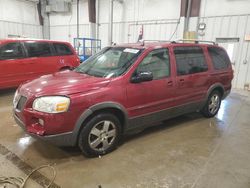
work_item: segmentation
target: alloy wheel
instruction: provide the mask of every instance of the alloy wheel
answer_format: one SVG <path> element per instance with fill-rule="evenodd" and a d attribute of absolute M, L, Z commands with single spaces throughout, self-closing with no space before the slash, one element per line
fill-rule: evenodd
<path fill-rule="evenodd" d="M 88 140 L 90 148 L 96 151 L 104 151 L 108 149 L 111 146 L 115 139 L 117 135 L 117 132 L 116 127 L 112 121 L 106 120 L 105 121 L 101 121 L 95 124 L 91 130 L 89 134 L 89 137 Z"/>
<path fill-rule="evenodd" d="M 210 99 L 208 108 L 210 113 L 213 114 L 215 114 L 219 108 L 220 102 L 220 98 L 218 94 L 213 94 Z"/>

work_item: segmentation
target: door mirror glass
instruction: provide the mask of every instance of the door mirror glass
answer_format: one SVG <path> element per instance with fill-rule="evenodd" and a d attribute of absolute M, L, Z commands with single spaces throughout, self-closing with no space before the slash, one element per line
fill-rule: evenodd
<path fill-rule="evenodd" d="M 151 81 L 153 80 L 153 76 L 152 72 L 148 71 L 144 71 L 146 72 L 140 72 L 136 74 L 136 75 L 131 78 L 131 82 L 134 83 L 138 83 L 147 81 Z"/>

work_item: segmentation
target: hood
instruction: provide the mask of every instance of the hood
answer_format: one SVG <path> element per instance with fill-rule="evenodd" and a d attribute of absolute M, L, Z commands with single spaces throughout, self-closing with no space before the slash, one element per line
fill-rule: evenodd
<path fill-rule="evenodd" d="M 107 86 L 110 81 L 110 79 L 90 76 L 85 74 L 78 73 L 73 71 L 62 71 L 53 74 L 42 76 L 40 78 L 30 81 L 26 83 L 21 86 L 20 91 L 24 93 L 29 93 L 37 95 L 35 96 L 48 95 L 67 95 L 94 90 Z"/>

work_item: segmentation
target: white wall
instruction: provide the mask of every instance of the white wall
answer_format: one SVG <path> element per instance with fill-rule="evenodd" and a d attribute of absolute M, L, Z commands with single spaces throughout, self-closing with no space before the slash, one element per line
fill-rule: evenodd
<path fill-rule="evenodd" d="M 118 2 L 119 1 L 114 1 L 114 20 L 115 22 L 124 21 L 137 21 L 148 20 L 169 19 L 175 19 L 179 18 L 180 6 L 180 1 L 182 0 L 124 0 L 123 4 Z M 108 22 L 108 18 L 109 14 L 108 15 L 109 5 L 109 0 L 100 0 L 100 21 L 101 23 L 106 22 Z"/>
<path fill-rule="evenodd" d="M 51 39 L 57 40 L 61 40 L 71 42 L 73 45 L 73 40 L 77 35 L 77 9 L 76 2 L 75 0 L 72 4 L 72 13 L 51 13 L 50 16 L 50 35 Z M 90 33 L 90 28 L 88 20 L 88 5 L 86 0 L 81 0 L 79 6 L 79 29 L 80 37 L 89 37 Z"/>
<path fill-rule="evenodd" d="M 230 15 L 249 14 L 250 12 L 250 1 L 248 0 L 202 0 L 201 3 L 201 12 L 200 16 L 213 16 Z"/>
<path fill-rule="evenodd" d="M 9 36 L 7 35 L 18 35 L 28 37 L 38 38 L 42 38 L 42 32 L 41 27 L 39 24 L 39 20 L 37 10 L 37 4 L 33 2 L 24 1 L 18 0 L 0 0 L 0 38 L 5 38 Z"/>
<path fill-rule="evenodd" d="M 144 33 L 144 38 L 149 40 L 153 39 L 162 40 L 167 40 L 171 37 L 175 30 L 178 22 L 180 10 L 180 0 L 164 0 L 166 1 L 158 0 L 125 0 L 122 4 L 116 1 L 114 3 L 114 22 L 115 22 L 113 30 L 113 42 L 117 43 L 132 42 L 136 42 L 138 38 L 139 32 L 141 25 L 143 25 Z M 104 45 L 108 45 L 107 40 L 108 25 L 109 7 L 108 0 L 100 0 L 100 16 L 99 14 L 100 22 L 100 37 L 102 40 Z M 172 37 L 177 39 L 180 35 L 182 30 L 182 25 L 181 23 L 176 34 Z"/>
<path fill-rule="evenodd" d="M 180 0 L 125 0 L 122 4 L 117 1 L 114 2 L 114 15 L 113 42 L 119 43 L 130 42 L 136 42 L 141 24 L 145 24 L 144 29 L 144 36 L 148 39 L 156 39 L 168 40 L 175 30 L 179 16 L 180 8 Z M 72 8 L 72 14 L 50 14 L 51 38 L 73 42 L 73 40 L 76 36 L 76 3 L 74 0 Z M 102 41 L 102 46 L 108 45 L 108 32 L 109 10 L 109 0 L 99 0 L 99 37 Z M 90 26 L 88 20 L 88 5 L 86 0 L 82 0 L 80 3 L 80 37 L 90 37 Z M 178 29 L 174 38 L 181 34 L 182 29 Z M 178 27 L 181 28 L 182 24 Z"/>
<path fill-rule="evenodd" d="M 122 4 L 117 1 L 114 2 L 114 19 L 113 38 L 113 42 L 119 43 L 128 42 L 136 42 L 141 25 L 142 23 L 144 26 L 144 39 L 155 39 L 168 40 L 175 30 L 180 13 L 180 8 L 181 0 L 124 0 Z M 200 12 L 202 17 L 214 16 L 246 14 L 250 13 L 250 0 L 201 0 L 201 8 Z M 73 40 L 76 36 L 76 0 L 74 0 L 72 8 L 72 13 L 64 14 L 50 14 L 51 36 L 52 39 L 63 40 L 73 42 Z M 109 0 L 99 0 L 99 37 L 102 41 L 103 46 L 108 45 L 108 33 L 109 11 Z M 88 20 L 88 7 L 87 0 L 80 0 L 80 37 L 90 37 L 90 26 Z M 184 19 L 182 19 L 173 38 L 182 38 L 183 26 Z M 191 18 L 190 25 L 190 30 L 196 31 L 197 18 Z M 212 35 L 209 32 L 207 36 Z"/>

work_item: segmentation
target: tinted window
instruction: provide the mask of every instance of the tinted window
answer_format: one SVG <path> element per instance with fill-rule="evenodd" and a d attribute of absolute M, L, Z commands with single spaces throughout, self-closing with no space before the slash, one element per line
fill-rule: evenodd
<path fill-rule="evenodd" d="M 208 69 L 203 52 L 203 50 L 199 47 L 177 47 L 174 49 L 174 53 L 176 58 L 177 70 L 177 74 L 180 75 L 194 74 L 195 73 L 207 71 Z"/>
<path fill-rule="evenodd" d="M 45 42 L 25 42 L 25 46 L 28 52 L 30 58 L 31 57 L 40 57 L 51 56 L 52 54 L 51 47 L 50 49 L 50 44 Z"/>
<path fill-rule="evenodd" d="M 167 49 L 159 49 L 151 52 L 145 57 L 138 67 L 136 72 L 142 72 L 149 71 L 153 73 L 153 79 L 157 79 L 165 77 L 167 77 L 171 74 L 170 73 L 169 54 Z"/>
<path fill-rule="evenodd" d="M 210 48 L 209 46 L 208 51 L 211 57 L 214 68 L 214 69 L 218 70 L 222 69 L 226 69 L 230 64 L 230 61 L 228 56 L 226 52 L 223 50 L 219 48 L 211 47 Z"/>
<path fill-rule="evenodd" d="M 72 55 L 73 54 L 71 50 L 68 46 L 64 44 L 55 43 L 53 44 L 57 55 Z"/>
<path fill-rule="evenodd" d="M 5 45 L 0 48 L 0 59 L 12 59 L 23 58 L 25 56 L 21 45 L 20 43 L 10 43 Z"/>

